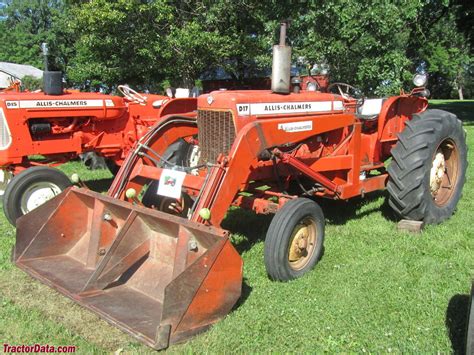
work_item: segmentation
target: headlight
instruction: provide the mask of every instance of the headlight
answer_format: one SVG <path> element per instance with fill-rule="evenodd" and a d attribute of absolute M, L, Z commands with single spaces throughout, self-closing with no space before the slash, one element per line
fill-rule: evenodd
<path fill-rule="evenodd" d="M 425 86 L 425 85 L 427 81 L 427 74 L 416 74 L 413 79 L 414 86 L 421 87 Z"/>
<path fill-rule="evenodd" d="M 318 64 L 314 64 L 310 71 L 310 75 L 318 75 L 320 72 L 320 66 Z"/>
<path fill-rule="evenodd" d="M 322 64 L 321 66 L 321 70 L 320 74 L 325 76 L 329 74 L 330 68 L 328 64 Z"/>
<path fill-rule="evenodd" d="M 309 91 L 316 91 L 317 89 L 317 84 L 313 82 L 309 82 L 308 84 L 307 82 L 306 90 Z"/>

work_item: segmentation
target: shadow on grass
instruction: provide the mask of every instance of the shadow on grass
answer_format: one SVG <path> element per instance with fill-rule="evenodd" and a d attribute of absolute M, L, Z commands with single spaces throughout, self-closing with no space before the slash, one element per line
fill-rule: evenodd
<path fill-rule="evenodd" d="M 455 101 L 451 102 L 447 101 L 443 101 L 439 103 L 433 102 L 429 102 L 429 109 L 439 109 L 451 112 L 457 115 L 457 117 L 463 121 L 464 125 L 474 125 L 474 116 L 473 112 L 474 108 L 474 101 Z"/>
<path fill-rule="evenodd" d="M 264 240 L 267 231 L 274 215 L 258 215 L 252 211 L 236 208 L 231 208 L 227 213 L 226 217 L 222 223 L 222 228 L 229 230 L 232 234 L 231 239 L 234 246 L 240 254 L 250 249 L 257 243 Z M 359 219 L 371 214 L 380 211 L 385 218 L 392 220 L 395 218 L 393 213 L 388 205 L 386 197 L 382 206 L 378 206 L 359 212 L 362 207 L 366 204 L 386 196 L 386 191 L 379 191 L 366 195 L 365 198 L 356 198 L 349 201 L 321 200 L 316 201 L 321 205 L 324 212 L 326 220 L 331 224 L 343 225 L 349 220 Z M 242 288 L 242 294 L 239 300 L 232 310 L 234 310 L 241 306 L 249 296 L 252 290 L 244 277 Z"/>
<path fill-rule="evenodd" d="M 265 234 L 268 229 L 273 216 L 274 215 L 258 215 L 252 211 L 238 208 L 232 208 L 227 213 L 226 217 L 222 223 L 222 228 L 229 230 L 233 234 L 232 241 L 234 246 L 240 254 L 247 250 L 251 249 L 254 244 L 265 239 Z"/>
<path fill-rule="evenodd" d="M 329 224 L 338 225 L 344 225 L 350 220 L 356 220 L 380 211 L 384 218 L 393 222 L 398 221 L 398 218 L 388 204 L 388 194 L 385 190 L 377 191 L 368 194 L 363 197 L 357 197 L 347 201 L 335 200 L 319 200 L 317 201 L 323 210 L 325 217 Z M 363 206 L 379 199 L 380 198 L 384 198 L 384 203 L 380 206 L 375 206 L 362 212 L 359 212 Z"/>
<path fill-rule="evenodd" d="M 469 304 L 470 299 L 468 295 L 456 294 L 450 300 L 447 309 L 445 323 L 452 346 L 453 354 L 466 354 L 465 343 L 468 318 Z"/>
<path fill-rule="evenodd" d="M 381 212 L 383 217 L 391 221 L 395 222 L 399 220 L 389 205 L 386 191 L 376 191 L 365 196 L 364 198 L 360 197 L 347 201 L 319 199 L 317 202 L 321 206 L 328 224 L 337 225 L 344 225 L 349 221 L 363 218 L 374 213 Z M 252 248 L 254 244 L 264 240 L 267 231 L 274 215 L 257 215 L 252 211 L 236 208 L 229 210 L 225 219 L 222 224 L 222 228 L 229 230 L 233 234 L 232 241 L 234 246 L 240 254 Z M 380 198 L 384 198 L 383 204 L 372 207 L 360 212 L 363 206 Z"/>
<path fill-rule="evenodd" d="M 103 192 L 108 190 L 112 183 L 113 179 L 114 178 L 107 178 L 105 179 L 101 179 L 84 181 L 85 185 L 90 189 L 96 192 Z"/>
<path fill-rule="evenodd" d="M 232 308 L 231 312 L 232 312 L 237 309 L 243 304 L 244 304 L 247 299 L 251 293 L 253 288 L 248 284 L 247 280 L 248 279 L 244 277 L 242 281 L 242 288 L 241 295 L 237 302 Z"/>

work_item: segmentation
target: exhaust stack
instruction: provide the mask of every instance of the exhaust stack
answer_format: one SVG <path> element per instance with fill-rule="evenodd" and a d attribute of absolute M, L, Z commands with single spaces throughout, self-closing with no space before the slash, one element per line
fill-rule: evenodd
<path fill-rule="evenodd" d="M 43 53 L 44 59 L 43 85 L 43 90 L 46 95 L 59 95 L 63 94 L 62 73 L 61 71 L 50 71 L 48 67 L 48 55 L 49 51 L 47 43 L 42 43 L 41 48 Z"/>
<path fill-rule="evenodd" d="M 291 62 L 291 47 L 286 45 L 286 37 L 287 23 L 282 21 L 280 29 L 280 43 L 273 46 L 272 80 L 271 87 L 272 92 L 277 93 L 284 94 L 288 94 L 290 90 Z"/>

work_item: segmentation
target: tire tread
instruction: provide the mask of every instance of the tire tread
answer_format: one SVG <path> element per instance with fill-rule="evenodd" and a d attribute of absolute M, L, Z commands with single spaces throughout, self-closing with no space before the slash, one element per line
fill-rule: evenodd
<path fill-rule="evenodd" d="M 398 136 L 398 142 L 392 150 L 392 160 L 387 169 L 389 176 L 387 187 L 389 194 L 389 205 L 400 217 L 415 220 L 424 220 L 428 223 L 438 223 L 450 216 L 452 212 L 439 213 L 434 217 L 432 209 L 426 201 L 426 175 L 431 163 L 430 154 L 432 147 L 438 143 L 440 133 L 443 129 L 458 134 L 462 127 L 462 123 L 455 115 L 442 110 L 434 109 L 413 115 L 412 119 L 406 122 L 405 128 Z M 462 168 L 460 180 L 461 188 L 464 183 L 464 176 L 465 168 Z M 464 138 L 463 146 L 458 148 L 464 153 L 467 149 Z M 462 155 L 462 164 L 467 165 L 465 154 Z M 465 131 L 460 135 L 465 138 Z"/>

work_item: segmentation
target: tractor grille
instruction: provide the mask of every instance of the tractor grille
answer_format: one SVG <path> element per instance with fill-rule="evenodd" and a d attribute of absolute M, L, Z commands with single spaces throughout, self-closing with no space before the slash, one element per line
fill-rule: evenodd
<path fill-rule="evenodd" d="M 4 150 L 4 149 L 8 148 L 11 143 L 12 139 L 6 119 L 4 114 L 3 109 L 0 108 L 0 150 Z"/>
<path fill-rule="evenodd" d="M 198 139 L 201 152 L 200 159 L 200 163 L 215 163 L 219 154 L 227 154 L 229 151 L 235 139 L 235 128 L 231 111 L 214 111 L 198 110 L 197 122 L 198 128 Z"/>

